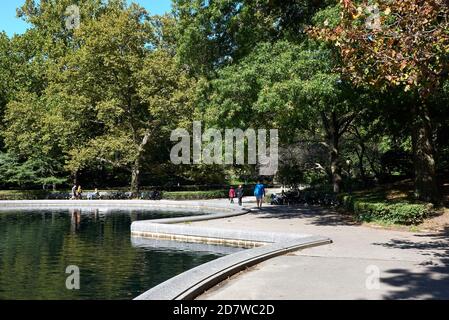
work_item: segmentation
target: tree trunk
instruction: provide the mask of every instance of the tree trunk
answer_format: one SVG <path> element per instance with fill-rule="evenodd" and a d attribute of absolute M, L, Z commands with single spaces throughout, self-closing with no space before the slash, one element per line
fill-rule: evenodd
<path fill-rule="evenodd" d="M 330 155 L 331 172 L 332 176 L 333 190 L 336 193 L 340 193 L 341 191 L 342 178 L 341 173 L 341 168 L 339 156 L 339 139 L 337 135 L 334 135 L 331 139 L 330 148 L 331 146 Z"/>
<path fill-rule="evenodd" d="M 79 185 L 79 172 L 78 170 L 74 172 L 73 173 L 73 182 L 75 185 Z"/>
<path fill-rule="evenodd" d="M 141 169 L 140 156 L 139 156 L 134 163 L 132 167 L 131 174 L 132 174 L 131 181 L 131 191 L 133 198 L 139 197 L 140 185 L 140 171 Z"/>
<path fill-rule="evenodd" d="M 363 142 L 360 142 L 360 146 L 361 148 L 360 152 L 357 150 L 355 150 L 358 158 L 358 163 L 360 174 L 360 176 L 364 185 L 368 184 L 367 183 L 367 179 L 364 165 L 365 149 Z"/>
<path fill-rule="evenodd" d="M 151 131 L 147 131 L 144 135 L 141 142 L 138 147 L 137 154 L 136 158 L 131 169 L 132 178 L 131 176 L 131 192 L 134 199 L 140 197 L 140 182 L 141 168 L 141 164 L 144 154 L 144 150 L 150 139 Z M 137 135 L 135 130 L 133 129 L 134 140 L 137 144 Z"/>
<path fill-rule="evenodd" d="M 422 106 L 412 108 L 414 119 L 412 130 L 412 140 L 414 160 L 415 176 L 415 196 L 421 200 L 431 202 L 439 202 L 439 195 L 436 178 L 436 169 L 433 144 L 432 141 L 432 131 L 431 122 L 427 106 L 421 105 Z"/>
<path fill-rule="evenodd" d="M 357 128 L 356 126 L 354 129 L 358 142 L 359 147 L 360 145 L 360 152 L 356 147 L 355 150 L 356 154 L 358 158 L 358 164 L 361 178 L 364 186 L 368 185 L 367 184 L 367 177 L 365 168 L 364 164 L 364 160 L 366 152 L 365 142 L 364 139 Z"/>
<path fill-rule="evenodd" d="M 342 179 L 339 149 L 340 125 L 335 112 L 333 112 L 329 120 L 326 115 L 322 112 L 322 118 L 326 132 L 328 146 L 330 154 L 330 160 L 331 178 L 333 186 L 333 190 L 336 194 L 341 192 Z"/>

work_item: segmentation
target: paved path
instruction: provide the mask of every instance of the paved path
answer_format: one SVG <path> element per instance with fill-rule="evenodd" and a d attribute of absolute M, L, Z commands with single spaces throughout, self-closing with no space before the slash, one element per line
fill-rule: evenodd
<path fill-rule="evenodd" d="M 205 293 L 200 299 L 326 299 L 449 299 L 449 240 L 448 233 L 435 234 L 385 230 L 362 226 L 350 222 L 331 210 L 301 207 L 266 207 L 262 211 L 234 218 L 193 223 L 193 225 L 225 228 L 304 233 L 329 237 L 333 240 L 333 244 L 309 249 L 272 259 L 237 275 Z"/>

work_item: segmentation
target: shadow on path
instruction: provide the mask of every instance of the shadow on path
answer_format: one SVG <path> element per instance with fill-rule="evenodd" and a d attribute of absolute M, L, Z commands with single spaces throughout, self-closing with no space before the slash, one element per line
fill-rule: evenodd
<path fill-rule="evenodd" d="M 422 263 L 418 266 L 420 270 L 413 271 L 402 269 L 393 269 L 385 270 L 381 282 L 400 288 L 403 290 L 387 293 L 383 299 L 449 299 L 449 226 L 444 231 L 434 234 L 417 234 L 416 237 L 422 237 L 422 241 L 416 242 L 405 240 L 397 240 L 393 239 L 387 243 L 374 243 L 374 245 L 380 245 L 389 248 L 393 248 L 407 250 L 418 250 L 422 255 L 429 256 L 429 259 Z"/>
<path fill-rule="evenodd" d="M 355 221 L 351 215 L 347 215 L 340 213 L 334 209 L 314 206 L 297 205 L 299 206 L 274 206 L 264 207 L 260 210 L 254 209 L 251 214 L 262 219 L 309 219 L 308 224 L 320 226 L 348 226 L 361 225 L 356 221 Z"/>

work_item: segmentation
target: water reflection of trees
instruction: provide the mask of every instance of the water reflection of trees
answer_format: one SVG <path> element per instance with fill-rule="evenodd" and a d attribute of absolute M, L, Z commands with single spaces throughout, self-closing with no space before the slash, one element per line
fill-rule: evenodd
<path fill-rule="evenodd" d="M 214 259 L 216 255 L 157 250 L 157 248 L 147 249 L 132 247 L 130 240 L 130 229 L 131 217 L 129 213 L 100 210 L 84 210 L 79 210 L 32 213 L 16 212 L 0 214 L 0 299 L 130 299 L 167 279 L 195 266 Z M 70 291 L 65 288 L 66 275 L 65 270 L 68 265 L 76 265 L 80 267 L 81 277 L 81 291 Z M 141 219 L 141 213 L 134 211 L 132 219 Z"/>

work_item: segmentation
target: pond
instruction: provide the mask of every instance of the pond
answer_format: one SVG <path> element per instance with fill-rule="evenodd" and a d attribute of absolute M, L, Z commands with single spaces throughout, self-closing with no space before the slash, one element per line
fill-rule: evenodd
<path fill-rule="evenodd" d="M 101 300 L 105 299 L 130 300 L 151 288 L 187 270 L 225 255 L 218 250 L 189 251 L 173 244 L 164 248 L 158 246 L 133 243 L 130 233 L 131 221 L 183 216 L 193 214 L 176 212 L 154 212 L 142 210 L 125 211 L 98 209 L 66 210 L 0 211 L 0 299 L 20 300 L 24 299 L 37 300 L 59 299 L 66 300 Z M 70 275 L 65 272 L 68 266 L 78 266 L 80 273 L 80 290 L 67 290 L 65 281 Z"/>

